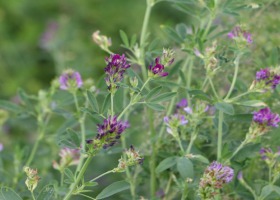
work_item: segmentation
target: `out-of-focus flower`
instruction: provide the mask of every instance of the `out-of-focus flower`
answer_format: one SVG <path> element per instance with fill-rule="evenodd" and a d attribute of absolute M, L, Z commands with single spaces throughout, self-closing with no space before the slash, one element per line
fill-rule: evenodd
<path fill-rule="evenodd" d="M 216 68 L 218 61 L 215 56 L 216 53 L 217 43 L 215 40 L 212 44 L 212 46 L 207 47 L 203 53 L 202 53 L 196 48 L 194 49 L 194 53 L 197 57 L 201 58 L 204 62 L 205 68 L 207 72 L 208 73 Z"/>
<path fill-rule="evenodd" d="M 166 66 L 166 67 L 171 65 L 174 61 L 174 52 L 175 54 L 174 50 L 170 49 L 163 49 L 163 53 L 161 59 L 160 58 L 162 65 Z"/>
<path fill-rule="evenodd" d="M 117 116 L 109 116 L 108 119 L 104 119 L 103 124 L 98 124 L 97 126 L 98 134 L 96 138 L 96 139 L 100 141 L 100 143 L 104 149 L 114 145 L 121 136 L 122 133 L 129 127 L 129 123 L 127 122 L 119 121 L 117 120 Z"/>
<path fill-rule="evenodd" d="M 261 148 L 259 152 L 260 155 L 262 160 L 265 160 L 269 158 L 270 157 L 272 157 L 268 155 L 273 154 L 272 150 L 269 148 Z"/>
<path fill-rule="evenodd" d="M 261 126 L 267 126 L 274 127 L 278 127 L 280 120 L 279 114 L 275 114 L 271 112 L 270 108 L 266 107 L 267 108 L 260 109 L 259 111 L 255 112 L 253 112 L 253 121 Z"/>
<path fill-rule="evenodd" d="M 95 43 L 102 49 L 106 51 L 107 51 L 110 46 L 112 45 L 111 38 L 108 38 L 108 37 L 104 35 L 100 35 L 100 31 L 98 30 L 96 31 L 92 34 L 92 38 Z"/>
<path fill-rule="evenodd" d="M 234 170 L 228 166 L 224 166 L 216 161 L 213 161 L 205 170 L 203 176 L 200 180 L 199 187 L 199 196 L 203 199 L 210 199 L 214 198 L 216 194 L 219 194 L 219 189 L 221 189 L 224 185 L 225 184 L 231 182 L 233 178 L 234 174 Z"/>
<path fill-rule="evenodd" d="M 57 22 L 53 21 L 48 23 L 46 28 L 40 39 L 40 43 L 39 44 L 42 49 L 50 50 L 49 49 L 51 48 L 53 40 L 54 40 L 55 36 L 57 33 L 59 27 Z"/>
<path fill-rule="evenodd" d="M 80 151 L 78 149 L 62 148 L 59 153 L 60 158 L 60 162 L 58 163 L 55 161 L 53 161 L 53 167 L 58 170 L 61 171 L 62 171 L 66 168 L 73 165 L 78 165 L 80 157 Z"/>
<path fill-rule="evenodd" d="M 27 178 L 25 182 L 26 185 L 29 191 L 30 190 L 32 192 L 34 191 L 38 184 L 40 177 L 38 175 L 37 169 L 35 170 L 28 167 L 24 167 L 24 170 L 27 176 Z"/>
<path fill-rule="evenodd" d="M 109 56 L 111 57 L 105 59 L 107 65 L 104 70 L 107 76 L 106 76 L 105 80 L 108 87 L 108 89 L 111 93 L 115 93 L 118 86 L 117 84 L 121 82 L 123 79 L 124 74 L 127 68 L 128 69 L 130 66 L 131 65 L 127 63 L 127 59 L 124 54 L 121 56 L 118 54 L 113 54 Z"/>
<path fill-rule="evenodd" d="M 253 42 L 252 37 L 252 35 L 248 32 L 244 30 L 245 29 L 240 26 L 236 26 L 232 31 L 228 33 L 228 37 L 231 39 L 235 40 L 237 43 L 241 43 L 240 44 L 245 42 L 246 43 L 251 44 Z"/>
<path fill-rule="evenodd" d="M 1 142 L 0 144 L 0 152 L 3 151 L 4 147 L 4 146 Z"/>
<path fill-rule="evenodd" d="M 119 162 L 118 167 L 113 169 L 114 172 L 121 172 L 125 171 L 126 168 L 134 165 L 141 164 L 143 163 L 144 159 L 139 153 L 139 152 L 135 150 L 133 146 L 131 145 L 129 149 L 125 151 L 125 157 L 121 157 L 119 160 Z"/>
<path fill-rule="evenodd" d="M 182 109 L 188 106 L 188 102 L 186 98 L 181 99 L 176 105 L 177 110 L 178 109 Z"/>
<path fill-rule="evenodd" d="M 237 176 L 237 178 L 238 180 L 242 180 L 243 179 L 243 175 L 242 171 L 240 171 Z"/>
<path fill-rule="evenodd" d="M 60 77 L 59 76 L 60 89 L 65 90 L 75 90 L 81 87 L 82 87 L 83 83 L 81 76 L 79 73 L 79 72 L 74 71 L 71 69 L 67 69 L 69 70 L 64 71 Z"/>

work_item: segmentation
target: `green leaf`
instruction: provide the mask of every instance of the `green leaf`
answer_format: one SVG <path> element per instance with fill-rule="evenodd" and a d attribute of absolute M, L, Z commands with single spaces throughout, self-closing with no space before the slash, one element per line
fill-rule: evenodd
<path fill-rule="evenodd" d="M 98 183 L 96 182 L 85 182 L 84 185 L 86 186 L 93 187 L 98 185 Z"/>
<path fill-rule="evenodd" d="M 64 173 L 68 179 L 74 181 L 75 179 L 75 177 L 73 173 L 69 168 L 65 168 Z"/>
<path fill-rule="evenodd" d="M 169 100 L 177 94 L 177 92 L 169 92 L 161 94 L 150 100 L 152 102 L 160 102 Z"/>
<path fill-rule="evenodd" d="M 188 90 L 188 92 L 189 94 L 194 96 L 196 98 L 210 102 L 212 102 L 211 98 L 204 92 L 201 90 Z"/>
<path fill-rule="evenodd" d="M 176 164 L 176 159 L 179 157 L 173 156 L 171 157 L 169 157 L 160 162 L 156 169 L 156 173 L 160 173 L 170 168 Z"/>
<path fill-rule="evenodd" d="M 4 109 L 5 110 L 11 111 L 17 113 L 21 111 L 21 107 L 16 104 L 13 103 L 9 101 L 4 100 L 0 100 L 0 108 Z"/>
<path fill-rule="evenodd" d="M 87 94 L 90 104 L 95 112 L 99 113 L 99 108 L 97 100 L 93 94 L 91 93 L 93 92 L 87 91 Z"/>
<path fill-rule="evenodd" d="M 264 199 L 268 196 L 273 192 L 276 192 L 279 196 L 280 194 L 280 187 L 273 185 L 267 185 L 263 187 L 261 193 L 260 197 L 263 199 Z"/>
<path fill-rule="evenodd" d="M 126 47 L 129 47 L 129 41 L 127 36 L 125 32 L 121 30 L 120 31 L 120 36 L 122 40 L 122 41 Z"/>
<path fill-rule="evenodd" d="M 130 41 L 130 47 L 133 47 L 136 43 L 137 39 L 137 35 L 135 34 L 133 34 Z"/>
<path fill-rule="evenodd" d="M 150 108 L 157 111 L 164 111 L 165 109 L 165 107 L 161 105 L 160 104 L 147 102 L 146 105 Z"/>
<path fill-rule="evenodd" d="M 250 114 L 235 114 L 237 115 L 233 115 L 226 118 L 228 122 L 229 121 L 239 122 L 246 123 L 251 123 L 252 121 L 252 116 L 254 115 Z"/>
<path fill-rule="evenodd" d="M 38 200 L 50 200 L 54 199 L 54 191 L 55 193 L 54 186 L 52 185 L 46 185 L 40 192 L 37 198 L 35 199 Z"/>
<path fill-rule="evenodd" d="M 224 102 L 217 102 L 219 103 L 215 103 L 215 105 L 216 109 L 217 109 L 227 114 L 232 115 L 234 114 L 234 109 L 232 105 Z"/>
<path fill-rule="evenodd" d="M 32 107 L 33 107 L 31 102 L 28 96 L 23 89 L 18 89 L 18 94 L 22 103 L 30 109 L 32 109 Z"/>
<path fill-rule="evenodd" d="M 258 100 L 251 100 L 247 101 L 234 103 L 236 104 L 244 106 L 253 107 L 265 107 L 268 105 L 266 104 L 262 101 Z"/>
<path fill-rule="evenodd" d="M 110 102 L 110 98 L 111 94 L 109 93 L 106 97 L 102 106 L 101 112 L 103 115 L 105 111 L 108 110 Z"/>
<path fill-rule="evenodd" d="M 0 192 L 0 200 L 22 200 L 22 199 L 13 189 L 6 187 L 1 187 Z"/>
<path fill-rule="evenodd" d="M 180 69 L 179 71 L 179 75 L 182 81 L 183 85 L 187 85 L 187 83 L 184 72 Z"/>
<path fill-rule="evenodd" d="M 120 181 L 113 183 L 101 191 L 96 198 L 97 199 L 103 199 L 108 197 L 125 190 L 129 189 L 130 187 L 129 183 L 125 181 Z"/>
<path fill-rule="evenodd" d="M 207 164 L 209 164 L 209 160 L 205 157 L 201 155 L 193 155 L 195 156 L 190 159 L 201 161 L 200 162 Z"/>
<path fill-rule="evenodd" d="M 181 157 L 177 159 L 177 169 L 183 179 L 189 178 L 193 178 L 194 174 L 193 166 L 192 162 L 187 158 L 185 157 Z"/>
<path fill-rule="evenodd" d="M 148 93 L 146 97 L 146 101 L 147 101 L 152 98 L 152 97 L 156 95 L 161 91 L 162 87 L 163 86 L 159 86 L 155 88 L 154 88 Z"/>

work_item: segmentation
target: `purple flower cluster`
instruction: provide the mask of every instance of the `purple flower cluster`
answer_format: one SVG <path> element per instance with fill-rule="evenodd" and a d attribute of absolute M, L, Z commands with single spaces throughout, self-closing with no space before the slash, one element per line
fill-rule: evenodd
<path fill-rule="evenodd" d="M 278 127 L 278 123 L 280 122 L 280 118 L 278 114 L 276 114 L 272 113 L 270 109 L 267 107 L 259 110 L 258 112 L 253 112 L 253 121 L 258 124 L 262 126 L 265 126 Z"/>
<path fill-rule="evenodd" d="M 164 72 L 164 65 L 160 63 L 160 57 L 157 57 L 155 60 L 155 64 L 154 66 L 152 65 L 149 66 L 149 76 L 155 77 L 159 76 L 164 77 L 168 75 L 168 72 Z"/>
<path fill-rule="evenodd" d="M 107 76 L 105 79 L 107 85 L 109 90 L 112 92 L 115 92 L 115 90 L 118 86 L 116 84 L 121 82 L 123 79 L 124 72 L 130 67 L 130 64 L 127 63 L 127 59 L 125 55 L 124 54 L 121 56 L 118 54 L 113 54 L 109 56 L 111 57 L 105 59 L 107 65 L 104 70 Z"/>
<path fill-rule="evenodd" d="M 251 44 L 253 42 L 251 34 L 249 32 L 242 30 L 243 29 L 239 26 L 236 26 L 232 31 L 228 33 L 228 37 L 231 39 L 235 39 L 240 38 L 245 39 L 247 43 Z"/>
<path fill-rule="evenodd" d="M 100 140 L 103 147 L 105 149 L 109 147 L 114 145 L 121 136 L 122 133 L 129 127 L 129 123 L 127 122 L 119 121 L 117 120 L 117 116 L 109 116 L 108 119 L 104 119 L 103 124 L 98 124 L 97 126 L 98 134 L 96 138 L 98 140 Z"/>
<path fill-rule="evenodd" d="M 184 98 L 180 100 L 176 105 L 176 109 L 183 109 L 188 106 L 188 102 L 187 99 Z"/>
<path fill-rule="evenodd" d="M 214 197 L 217 193 L 217 190 L 222 188 L 224 184 L 231 182 L 233 178 L 234 174 L 234 170 L 228 166 L 224 166 L 216 161 L 213 161 L 205 170 L 203 176 L 200 180 L 199 187 L 199 194 L 202 198 L 203 199 L 210 199 Z"/>
<path fill-rule="evenodd" d="M 82 87 L 83 83 L 81 76 L 79 73 L 79 72 L 74 71 L 70 69 L 71 70 L 67 70 L 59 77 L 60 89 L 64 90 L 75 89 Z"/>
<path fill-rule="evenodd" d="M 259 82 L 264 81 L 265 83 L 265 85 L 267 85 L 271 86 L 272 89 L 275 89 L 276 88 L 279 83 L 280 85 L 280 75 L 275 73 L 270 69 L 268 68 L 264 68 L 266 69 L 261 69 L 260 71 L 256 72 L 256 81 Z"/>

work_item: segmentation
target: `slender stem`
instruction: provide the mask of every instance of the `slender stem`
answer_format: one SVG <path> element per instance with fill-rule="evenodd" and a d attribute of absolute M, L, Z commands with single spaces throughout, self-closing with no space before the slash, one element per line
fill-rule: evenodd
<path fill-rule="evenodd" d="M 242 97 L 253 92 L 254 91 L 248 91 L 246 92 L 241 94 L 230 99 L 228 99 L 228 102 L 235 102 L 233 101 L 237 100 Z"/>
<path fill-rule="evenodd" d="M 194 130 L 191 135 L 190 143 L 189 143 L 186 154 L 190 154 L 192 146 L 197 136 L 197 134 L 196 125 L 194 129 Z"/>
<path fill-rule="evenodd" d="M 111 173 L 115 172 L 112 170 L 110 170 L 102 174 L 91 180 L 89 181 L 92 182 L 93 182 L 98 179 L 110 173 Z"/>
<path fill-rule="evenodd" d="M 61 173 L 61 178 L 60 185 L 63 186 L 64 180 L 64 170 L 63 170 L 59 173 Z"/>
<path fill-rule="evenodd" d="M 150 187 L 151 191 L 150 192 L 150 198 L 153 199 L 154 199 L 156 191 L 156 175 L 155 171 L 156 163 L 156 144 L 154 140 L 155 138 L 156 133 L 155 132 L 154 122 L 153 120 L 154 118 L 154 114 L 152 110 L 150 109 L 148 109 L 149 119 L 149 125 L 151 133 L 151 139 L 152 153 L 150 163 L 150 175 L 151 173 L 150 182 Z"/>
<path fill-rule="evenodd" d="M 78 114 L 78 119 L 80 127 L 81 133 L 81 138 L 82 152 L 85 152 L 85 144 L 86 136 L 85 123 L 86 113 L 85 111 L 81 117 L 81 115 L 78 100 L 76 94 L 76 92 L 74 92 L 72 93 L 74 98 L 76 110 Z M 80 170 L 82 166 L 84 161 L 84 157 L 83 154 L 81 154 L 80 159 L 78 165 L 76 169 L 76 173 Z M 88 99 L 86 94 L 85 96 L 86 100 L 85 106 L 87 109 L 88 105 Z"/>
<path fill-rule="evenodd" d="M 217 150 L 217 161 L 220 161 L 221 160 L 222 148 L 222 144 L 223 128 L 223 116 L 224 118 L 223 114 L 224 115 L 222 111 L 219 111 L 219 115 L 218 130 L 218 135 Z"/>
<path fill-rule="evenodd" d="M 208 77 L 207 76 L 204 80 L 204 81 L 203 83 L 201 88 L 203 91 L 208 81 Z"/>
<path fill-rule="evenodd" d="M 216 98 L 219 99 L 219 97 L 217 93 L 211 78 L 209 76 L 208 78 L 209 82 L 211 86 L 213 92 Z"/>
<path fill-rule="evenodd" d="M 241 150 L 247 143 L 247 142 L 245 139 L 238 147 L 231 156 L 230 159 L 229 157 L 225 163 L 227 163 Z"/>
<path fill-rule="evenodd" d="M 141 32 L 140 41 L 140 46 L 142 61 L 143 63 L 141 65 L 142 71 L 142 75 L 145 81 L 147 78 L 147 70 L 145 64 L 145 42 L 147 33 L 147 29 L 150 16 L 152 7 L 150 0 L 147 0 L 147 4 L 145 14 L 143 23 Z"/>
<path fill-rule="evenodd" d="M 269 182 L 271 185 L 272 181 L 272 167 L 273 166 L 269 165 Z"/>
<path fill-rule="evenodd" d="M 121 119 L 122 115 L 126 113 L 126 112 L 130 107 L 130 106 L 134 105 L 130 102 L 125 108 L 119 115 L 117 119 L 117 120 Z"/>
<path fill-rule="evenodd" d="M 190 90 L 191 86 L 192 77 L 193 65 L 193 59 L 190 59 L 190 61 L 188 60 L 186 60 L 186 62 L 190 62 L 188 69 L 187 76 L 187 89 Z M 191 102 L 190 100 L 190 96 L 188 92 L 187 94 L 187 98 L 189 103 Z"/>
<path fill-rule="evenodd" d="M 180 138 L 178 134 L 176 138 L 176 139 L 179 145 L 182 155 L 183 157 L 185 152 L 185 151 L 182 145 L 181 139 Z"/>
<path fill-rule="evenodd" d="M 93 157 L 91 156 L 89 156 L 85 162 L 82 168 L 81 167 L 81 171 L 79 171 L 79 173 L 76 179 L 75 178 L 75 182 L 71 184 L 69 192 L 68 192 L 64 198 L 64 200 L 68 200 L 72 195 L 76 187 L 79 183 L 85 172 Z"/>
<path fill-rule="evenodd" d="M 249 190 L 252 195 L 253 195 L 254 199 L 254 200 L 258 200 L 259 199 L 254 190 L 246 183 L 244 179 L 243 179 L 240 181 L 243 186 L 248 190 Z"/>
<path fill-rule="evenodd" d="M 235 66 L 235 69 L 233 79 L 229 90 L 225 98 L 226 101 L 230 96 L 234 88 L 237 78 L 239 67 L 239 61 L 242 55 L 243 54 L 239 53 L 236 58 L 234 62 Z"/>
<path fill-rule="evenodd" d="M 35 197 L 33 191 L 31 191 L 32 199 L 35 200 L 37 199 Z"/>
<path fill-rule="evenodd" d="M 89 198 L 89 199 L 96 200 L 96 198 L 91 197 L 87 195 L 80 193 L 79 195 Z"/>

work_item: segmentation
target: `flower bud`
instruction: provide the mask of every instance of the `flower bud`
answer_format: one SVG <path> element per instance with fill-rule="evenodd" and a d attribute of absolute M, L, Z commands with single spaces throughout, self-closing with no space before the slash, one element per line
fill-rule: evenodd
<path fill-rule="evenodd" d="M 35 170 L 28 167 L 24 167 L 24 170 L 27 176 L 27 178 L 25 182 L 26 185 L 29 191 L 30 190 L 32 192 L 34 191 L 37 186 L 38 182 L 40 178 L 37 174 L 38 173 L 36 168 L 36 170 Z"/>

